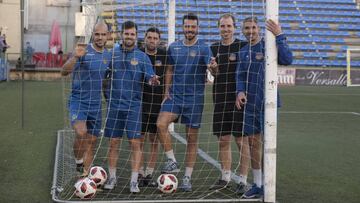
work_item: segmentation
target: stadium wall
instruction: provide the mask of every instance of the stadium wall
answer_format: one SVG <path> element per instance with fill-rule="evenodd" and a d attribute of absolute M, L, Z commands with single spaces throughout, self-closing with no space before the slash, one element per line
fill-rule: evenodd
<path fill-rule="evenodd" d="M 3 29 L 2 34 L 6 33 L 6 38 L 7 42 L 10 46 L 10 47 L 7 51 L 10 55 L 11 58 L 11 53 L 18 53 L 20 52 L 21 42 L 19 39 L 21 38 L 20 21 L 20 1 L 10 0 L 3 0 L 0 4 L 0 27 Z"/>
<path fill-rule="evenodd" d="M 75 13 L 80 11 L 80 1 L 67 1 L 69 3 L 60 3 L 65 1 L 41 0 L 43 1 L 29 1 L 28 11 L 29 13 L 29 20 L 28 28 L 25 32 L 24 38 L 25 42 L 29 41 L 33 47 L 37 52 L 43 52 L 47 53 L 49 50 L 49 41 L 52 25 L 55 19 L 59 24 L 61 32 L 63 52 L 72 51 L 75 38 Z"/>

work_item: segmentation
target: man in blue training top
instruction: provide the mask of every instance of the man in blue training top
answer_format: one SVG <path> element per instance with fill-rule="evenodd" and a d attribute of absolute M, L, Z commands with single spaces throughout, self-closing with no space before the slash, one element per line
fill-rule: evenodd
<path fill-rule="evenodd" d="M 111 61 L 111 54 L 105 47 L 108 35 L 108 27 L 104 22 L 100 22 L 95 25 L 93 33 L 93 41 L 90 45 L 78 44 L 75 49 L 73 57 L 68 60 L 64 65 L 61 73 L 64 77 L 72 72 L 72 88 L 69 100 L 69 110 L 71 123 L 76 135 L 75 140 L 73 145 L 73 149 L 77 166 L 77 170 L 84 175 L 87 175 L 88 171 L 93 159 L 93 151 L 96 144 L 96 140 L 100 133 L 101 125 L 101 100 L 102 82 L 105 76 Z"/>
<path fill-rule="evenodd" d="M 256 17 L 248 17 L 243 22 L 242 32 L 250 44 L 243 47 L 239 53 L 240 61 L 237 67 L 237 76 L 236 80 L 237 84 L 237 94 L 236 105 L 238 109 L 244 108 L 244 123 L 243 134 L 249 139 L 243 139 L 243 144 L 249 145 L 250 149 L 250 157 L 247 156 L 251 161 L 254 183 L 252 187 L 242 195 L 242 198 L 260 198 L 263 194 L 263 189 L 261 165 L 262 153 L 262 139 L 264 120 L 264 96 L 265 62 L 264 58 L 265 54 L 265 45 L 264 40 L 259 36 L 260 30 Z M 293 56 L 286 41 L 286 38 L 282 31 L 280 26 L 270 19 L 266 23 L 266 28 L 276 36 L 276 42 L 278 50 L 278 63 L 281 65 L 290 65 L 292 62 Z"/>
<path fill-rule="evenodd" d="M 121 37 L 122 35 L 122 46 L 116 47 L 114 51 L 111 79 L 110 95 L 108 107 L 107 119 L 104 132 L 104 136 L 110 138 L 110 145 L 108 154 L 109 174 L 108 181 L 104 184 L 104 189 L 113 189 L 116 184 L 116 169 L 122 135 L 126 132 L 131 148 L 131 165 L 132 171 L 131 175 L 130 188 L 130 193 L 136 193 L 140 192 L 138 185 L 138 174 L 140 166 L 141 154 L 141 128 L 142 124 L 141 119 L 141 109 L 143 81 L 151 85 L 158 85 L 159 81 L 153 70 L 151 62 L 147 55 L 136 47 L 137 33 L 137 25 L 131 21 L 127 21 L 122 24 Z"/>
<path fill-rule="evenodd" d="M 217 72 L 217 65 L 209 46 L 202 41 L 198 40 L 197 36 L 198 32 L 198 19 L 196 15 L 189 13 L 183 17 L 183 30 L 185 38 L 171 44 L 168 49 L 168 53 L 169 57 L 168 61 L 169 65 L 165 80 L 165 96 L 157 122 L 158 131 L 160 140 L 168 160 L 162 169 L 162 173 L 174 173 L 179 172 L 179 166 L 176 161 L 172 147 L 171 138 L 168 128 L 170 124 L 180 116 L 182 123 L 186 125 L 187 140 L 186 159 L 185 174 L 182 183 L 179 188 L 185 191 L 192 191 L 192 186 L 190 181 L 197 154 L 197 145 L 198 131 L 200 127 L 204 101 L 204 92 L 206 73 L 207 68 L 214 74 Z"/>

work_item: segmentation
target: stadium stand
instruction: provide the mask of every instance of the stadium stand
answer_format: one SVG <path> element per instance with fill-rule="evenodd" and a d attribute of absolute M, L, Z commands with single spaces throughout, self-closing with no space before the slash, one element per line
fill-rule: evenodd
<path fill-rule="evenodd" d="M 289 43 L 294 52 L 295 58 L 294 65 L 303 66 L 340 67 L 346 66 L 345 55 L 347 48 L 360 46 L 360 12 L 357 7 L 357 3 L 352 0 L 303 0 L 299 1 L 289 0 L 280 0 L 280 22 L 284 31 L 288 36 Z M 220 13 L 230 12 L 236 15 L 239 21 L 248 16 L 254 15 L 258 16 L 259 22 L 264 21 L 264 13 L 262 0 L 226 0 L 222 1 L 216 0 L 176 0 L 176 38 L 181 38 L 181 17 L 188 12 L 192 12 L 197 13 L 200 17 L 200 38 L 206 39 L 210 43 L 219 39 L 217 25 L 217 20 Z M 139 26 L 139 39 L 143 39 L 145 31 L 149 25 L 156 25 L 165 33 L 167 32 L 167 5 L 160 1 L 157 5 L 144 3 L 141 5 L 134 5 L 132 1 L 116 0 L 117 4 L 124 5 L 113 11 L 109 11 L 104 15 L 108 18 L 115 17 L 118 24 L 126 20 L 134 20 Z M 167 33 L 162 36 L 164 42 L 167 38 Z M 239 30 L 238 31 L 238 37 L 243 38 Z M 355 63 L 354 66 L 360 66 L 360 64 Z M 259 23 L 263 27 L 265 23 Z"/>

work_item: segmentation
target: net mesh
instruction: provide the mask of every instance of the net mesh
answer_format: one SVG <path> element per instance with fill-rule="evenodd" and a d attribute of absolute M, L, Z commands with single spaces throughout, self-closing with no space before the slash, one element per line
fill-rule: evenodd
<path fill-rule="evenodd" d="M 231 166 L 232 180 L 228 188 L 217 190 L 209 190 L 209 186 L 215 183 L 221 176 L 221 165 L 219 161 L 219 144 L 218 139 L 213 132 L 213 117 L 214 113 L 213 94 L 213 83 L 211 79 L 206 81 L 204 77 L 204 105 L 202 113 L 201 127 L 199 131 L 197 158 L 192 175 L 193 192 L 187 193 L 179 191 L 173 194 L 162 194 L 156 188 L 148 187 L 140 188 L 141 192 L 136 195 L 129 193 L 129 187 L 131 172 L 131 148 L 127 139 L 127 131 L 123 136 L 123 140 L 119 147 L 119 157 L 117 165 L 117 184 L 114 190 L 106 190 L 98 189 L 96 196 L 92 201 L 144 201 L 148 200 L 161 201 L 179 200 L 190 201 L 242 201 L 235 192 L 240 162 L 239 150 L 232 136 L 231 147 L 232 161 Z M 182 26 L 182 16 L 190 12 L 197 14 L 199 18 L 199 40 L 203 40 L 208 46 L 220 40 L 218 25 L 218 18 L 225 13 L 230 13 L 236 16 L 237 26 L 234 34 L 237 39 L 245 40 L 239 28 L 243 19 L 250 16 L 254 16 L 258 18 L 261 29 L 260 35 L 263 36 L 265 2 L 260 0 L 238 1 L 220 1 L 185 0 L 176 2 L 176 40 L 183 39 Z M 110 50 L 113 61 L 126 62 L 124 58 L 118 58 L 116 49 L 119 49 L 119 35 L 120 25 L 127 20 L 133 20 L 138 26 L 138 46 L 142 47 L 146 29 L 152 26 L 159 28 L 161 32 L 161 47 L 166 49 L 168 36 L 167 31 L 169 8 L 168 1 L 163 0 L 153 1 L 128 1 L 113 1 L 109 2 L 95 1 L 90 4 L 98 6 L 93 11 L 103 10 L 102 17 L 111 26 L 114 38 L 107 43 L 115 48 Z M 74 184 L 79 177 L 75 170 L 76 166 L 73 153 L 73 145 L 75 134 L 71 127 L 69 114 L 67 110 L 64 115 L 66 125 L 65 130 L 59 131 L 57 152 L 56 171 L 54 178 L 53 198 L 58 201 L 74 201 L 79 200 L 74 194 Z M 174 129 L 171 133 L 173 149 L 181 170 L 177 175 L 180 184 L 185 170 L 186 132 L 181 120 L 174 125 Z M 92 166 L 101 166 L 107 170 L 108 164 L 107 159 L 109 147 L 109 139 L 103 136 L 99 136 L 95 150 Z M 74 86 L 74 76 L 65 78 L 63 84 L 65 109 L 68 109 L 68 101 Z M 160 146 L 153 175 L 155 181 L 160 174 L 162 165 L 167 159 Z M 108 100 L 102 97 L 102 105 L 97 112 L 102 114 L 101 135 L 109 115 Z M 150 155 L 149 143 L 145 142 L 144 155 L 146 164 Z M 84 62 L 90 64 L 104 62 L 104 58 L 96 59 L 89 57 Z M 133 79 L 129 80 L 124 78 L 112 79 L 121 82 L 127 82 L 136 86 Z M 129 86 L 128 94 L 137 93 L 142 94 L 142 92 L 134 92 L 135 86 Z M 182 88 L 193 88 L 190 84 L 185 83 Z M 114 92 L 114 87 L 110 81 L 110 92 Z M 147 66 L 152 65 L 147 62 L 137 61 Z M 125 110 L 126 114 L 135 110 L 130 108 Z M 110 70 L 114 78 L 116 68 Z M 252 176 L 250 172 L 248 182 L 252 183 Z M 183 61 L 184 65 L 191 64 L 191 61 Z M 201 78 L 206 72 L 198 72 Z M 112 130 L 121 130 L 114 126 Z M 112 93 L 110 93 L 110 103 L 112 100 Z M 86 110 L 94 110 L 91 106 Z M 126 91 L 122 90 L 122 94 L 126 94 Z M 223 84 L 226 89 L 228 84 Z M 206 57 L 200 53 L 200 57 Z M 235 86 L 234 79 L 231 80 Z M 100 91 L 93 89 L 89 91 Z M 220 102 L 225 104 L 226 100 Z M 136 63 L 130 60 L 129 63 Z"/>

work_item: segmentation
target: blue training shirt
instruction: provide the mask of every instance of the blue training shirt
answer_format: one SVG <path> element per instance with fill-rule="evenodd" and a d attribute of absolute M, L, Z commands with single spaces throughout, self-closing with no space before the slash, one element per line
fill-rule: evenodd
<path fill-rule="evenodd" d="M 110 108 L 113 108 L 123 110 L 127 110 L 133 107 L 141 107 L 142 93 L 143 84 L 144 80 L 148 83 L 149 79 L 155 75 L 152 64 L 150 60 L 146 54 L 137 48 L 130 51 L 126 50 L 119 46 L 114 51 L 112 70 L 112 79 L 110 103 Z"/>
<path fill-rule="evenodd" d="M 173 96 L 183 98 L 189 98 L 189 96 L 204 96 L 204 91 L 206 75 L 207 64 L 209 64 L 211 60 L 212 54 L 210 47 L 202 41 L 198 40 L 195 44 L 190 46 L 184 45 L 183 41 L 177 41 L 173 43 L 169 46 L 168 51 L 169 59 L 168 57 L 169 64 L 173 65 L 173 76 L 172 85 L 170 89 L 170 95 Z"/>
<path fill-rule="evenodd" d="M 251 111 L 256 110 L 263 110 L 264 100 L 265 64 L 265 44 L 263 38 L 260 42 L 252 46 L 248 44 L 241 49 L 239 53 L 240 61 L 237 66 L 237 75 L 236 79 L 237 85 L 237 94 L 240 92 L 246 92 L 247 100 L 246 106 L 246 110 Z M 278 50 L 278 64 L 283 65 L 289 65 L 292 63 L 293 57 L 292 53 L 286 41 L 286 38 L 284 34 L 282 34 L 276 37 L 276 42 Z M 280 101 L 278 98 L 278 105 Z"/>
<path fill-rule="evenodd" d="M 99 52 L 95 50 L 92 44 L 91 44 L 86 47 L 87 52 L 84 56 L 79 58 L 75 65 L 73 72 L 72 81 L 72 89 L 70 97 L 70 102 L 79 102 L 82 107 L 86 108 L 90 107 L 98 108 L 101 106 L 102 90 L 102 82 L 109 68 L 111 61 L 111 53 L 105 48 L 103 52 Z"/>

